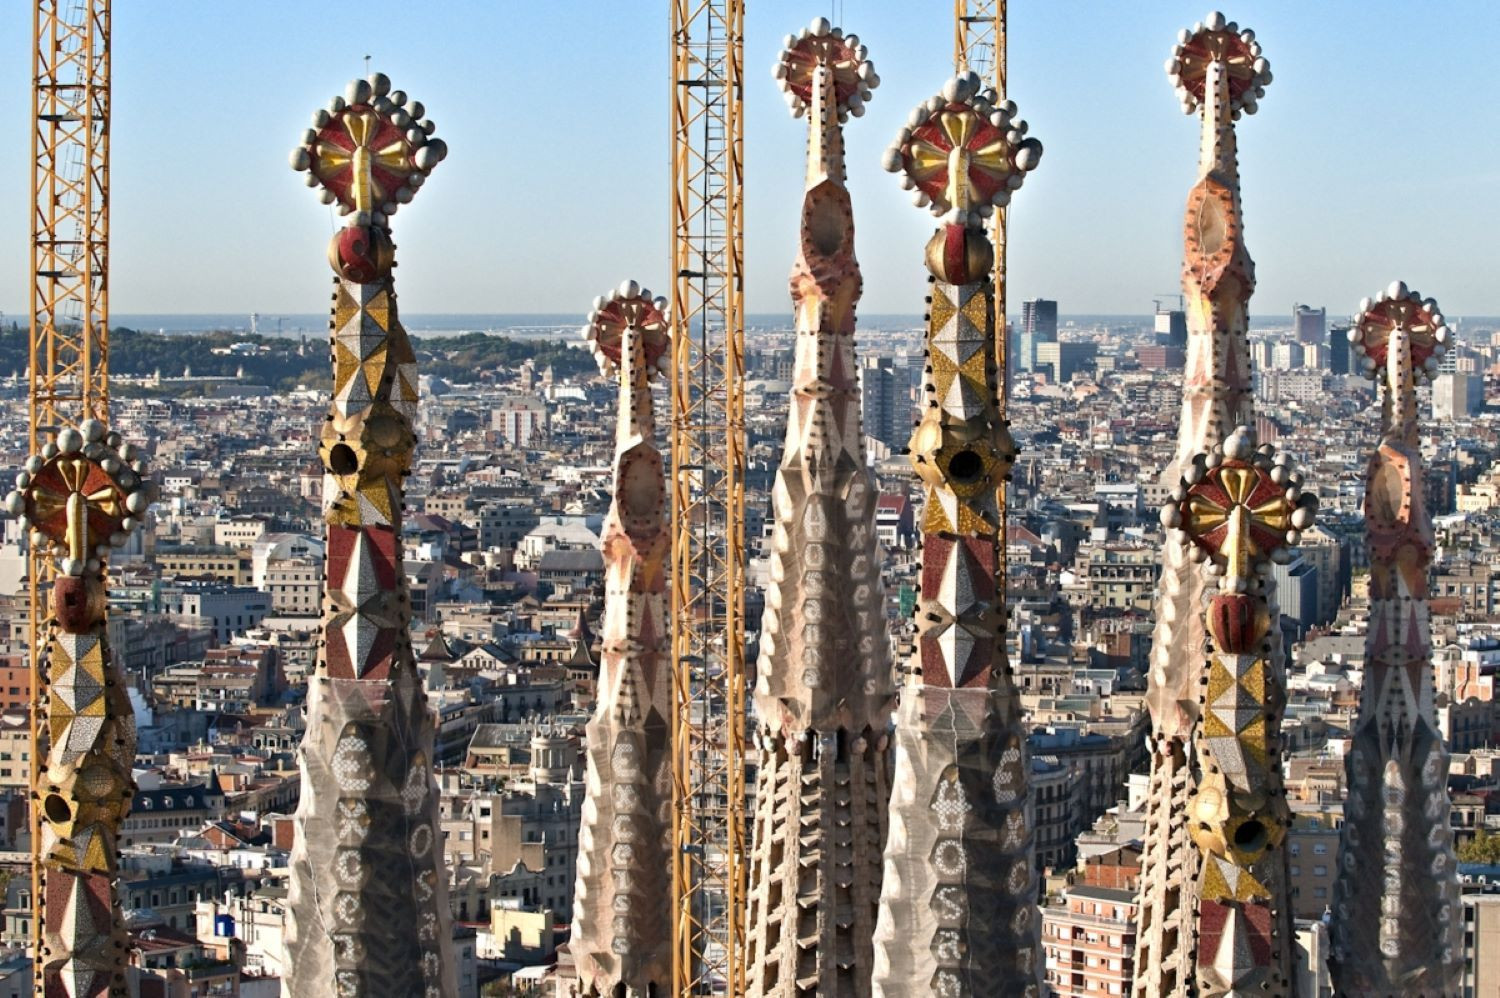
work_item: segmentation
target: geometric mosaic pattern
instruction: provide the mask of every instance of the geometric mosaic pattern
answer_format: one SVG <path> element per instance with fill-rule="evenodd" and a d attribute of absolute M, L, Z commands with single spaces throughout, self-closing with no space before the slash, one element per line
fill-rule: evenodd
<path fill-rule="evenodd" d="M 151 502 L 153 487 L 143 479 L 145 461 L 99 420 L 88 419 L 75 428 L 63 428 L 26 464 L 4 506 L 28 528 L 34 550 L 48 554 L 57 573 L 51 583 L 40 664 L 41 708 L 45 713 L 32 801 L 39 813 L 40 951 L 37 957 L 37 993 L 74 998 L 124 994 L 125 932 L 117 901 L 118 833 L 136 789 L 131 773 L 137 738 L 126 688 L 107 641 L 105 564 L 111 548 L 123 545 Z"/>
<path fill-rule="evenodd" d="M 1029 766 L 1019 700 L 1005 652 L 1005 599 L 998 557 L 1004 538 L 999 491 L 1009 477 L 1016 450 L 998 407 L 992 247 L 982 225 L 994 206 L 1003 205 L 1042 152 L 1014 115 L 1014 106 L 980 90 L 977 77 L 968 73 L 948 83 L 931 113 L 923 104 L 888 155 L 886 167 L 899 172 L 921 206 L 930 202 L 945 220 L 927 247 L 926 260 L 931 275 L 923 413 L 908 450 L 924 491 L 920 592 L 916 608 L 917 648 L 898 712 L 891 800 L 880 911 L 875 938 L 873 993 L 884 998 L 912 995 L 1039 995 L 1041 973 L 1033 830 L 1028 811 Z"/>
<path fill-rule="evenodd" d="M 1227 994 L 1263 989 L 1284 992 L 1290 990 L 1291 920 L 1286 862 L 1281 848 L 1289 818 L 1283 790 L 1279 748 L 1280 716 L 1285 704 L 1285 685 L 1272 634 L 1279 616 L 1270 607 L 1272 563 L 1289 560 L 1289 547 L 1312 522 L 1315 500 L 1300 493 L 1300 475 L 1271 444 L 1256 449 L 1253 430 L 1242 425 L 1222 444 L 1191 462 L 1171 502 L 1163 509 L 1162 524 L 1175 530 L 1220 589 L 1205 605 L 1208 657 L 1201 669 L 1200 724 L 1193 743 L 1199 777 L 1187 800 L 1188 832 L 1200 852 L 1196 935 L 1198 940 L 1197 980 L 1203 994 Z"/>
<path fill-rule="evenodd" d="M 1432 374 L 1450 336 L 1435 303 L 1397 282 L 1374 301 L 1366 300 L 1351 335 L 1366 372 L 1380 383 L 1384 405 L 1380 440 L 1367 471 L 1365 514 L 1370 563 L 1370 620 L 1367 632 L 1365 678 L 1352 746 L 1346 760 L 1349 787 L 1333 907 L 1331 968 L 1338 993 L 1365 996 L 1391 994 L 1457 994 L 1463 967 L 1463 929 L 1447 787 L 1448 751 L 1435 723 L 1428 579 L 1434 547 L 1433 525 L 1425 508 L 1416 382 L 1420 374 Z"/>
<path fill-rule="evenodd" d="M 795 362 L 784 448 L 771 496 L 775 519 L 754 697 L 761 759 L 750 858 L 746 937 L 747 995 L 868 997 L 890 785 L 889 719 L 895 691 L 874 522 L 878 495 L 866 462 L 855 351 L 855 309 L 861 290 L 850 198 L 844 182 L 843 119 L 862 106 L 876 78 L 855 37 L 841 35 L 822 18 L 783 52 L 779 65 L 795 108 L 808 117 L 808 145 L 800 249 L 789 280 L 796 328 Z"/>
<path fill-rule="evenodd" d="M 666 302 L 631 281 L 597 303 L 585 332 L 603 369 L 618 373 L 619 404 L 612 503 L 601 535 L 606 572 L 602 649 L 595 712 L 587 727 L 587 794 L 580 831 L 571 944 L 583 996 L 666 994 L 671 978 L 670 856 L 672 769 L 668 730 L 672 693 L 666 579 L 669 551 L 663 458 L 657 446 L 651 379 L 671 354 Z"/>
<path fill-rule="evenodd" d="M 1265 575 L 1255 569 L 1285 537 L 1293 510 L 1277 506 L 1265 457 L 1240 448 L 1233 453 L 1243 467 L 1230 471 L 1220 466 L 1235 429 L 1253 423 L 1247 312 L 1256 277 L 1243 235 L 1235 119 L 1255 110 L 1271 75 L 1253 34 L 1215 12 L 1181 37 L 1166 68 L 1186 113 L 1200 115 L 1200 164 L 1184 215 L 1182 280 L 1189 332 L 1177 453 L 1163 480 L 1179 489 L 1163 515 L 1165 527 L 1192 527 L 1194 540 L 1164 544 L 1146 701 L 1152 720 L 1152 772 L 1143 855 L 1134 996 L 1141 998 L 1237 992 L 1288 994 L 1291 948 L 1283 853 L 1274 844 L 1283 831 L 1280 798 L 1264 780 L 1280 780 L 1275 748 L 1282 698 L 1279 628 L 1267 611 Z M 1184 505 L 1193 486 L 1200 486 L 1192 509 Z"/>
<path fill-rule="evenodd" d="M 298 752 L 303 786 L 296 815 L 287 937 L 289 994 L 450 998 L 457 992 L 446 890 L 446 870 L 432 762 L 434 729 L 409 636 L 411 616 L 401 552 L 404 479 L 412 463 L 417 396 L 414 352 L 397 315 L 388 220 L 397 203 L 404 203 L 445 151 L 421 115 L 420 105 L 390 91 L 389 80 L 379 74 L 357 81 L 315 118 L 314 137 L 293 153 L 293 163 L 351 218 L 330 243 L 329 260 L 336 273 L 329 339 L 335 385 L 320 438 L 327 547 L 322 640 L 308 699 L 308 729 Z"/>

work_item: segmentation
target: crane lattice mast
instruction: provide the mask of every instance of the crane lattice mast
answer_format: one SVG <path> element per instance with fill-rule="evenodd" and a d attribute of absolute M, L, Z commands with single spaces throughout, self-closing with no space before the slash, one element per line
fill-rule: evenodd
<path fill-rule="evenodd" d="M 31 838 L 36 993 L 80 998 L 125 995 L 126 934 L 118 899 L 118 836 L 135 790 L 131 772 L 136 740 L 126 684 L 109 648 L 106 626 L 109 552 L 126 544 L 153 499 L 143 458 L 108 427 L 108 265 L 111 6 L 107 0 L 37 0 L 33 9 L 32 219 L 28 458 L 3 506 L 28 529 L 29 648 L 31 668 Z"/>
<path fill-rule="evenodd" d="M 36 0 L 34 11 L 31 218 L 31 311 L 29 341 L 29 454 L 39 453 L 47 431 L 94 417 L 108 420 L 108 210 L 110 91 L 110 0 L 63 5 L 63 0 Z M 38 787 L 40 750 L 45 746 L 41 675 L 51 560 L 42 545 L 30 545 L 28 563 L 29 597 L 28 649 L 32 679 L 30 705 L 30 784 Z M 42 898 L 40 810 L 34 806 L 30 810 L 34 908 L 33 941 L 40 953 Z"/>
<path fill-rule="evenodd" d="M 672 319 L 671 410 L 673 742 L 673 990 L 676 995 L 743 994 L 744 806 L 744 500 L 742 102 L 743 0 L 673 0 L 671 5 L 672 61 Z"/>
<path fill-rule="evenodd" d="M 1007 0 L 955 0 L 955 73 L 973 72 L 1004 101 L 1007 97 Z M 998 411 L 1002 424 L 1008 424 L 1009 371 L 1009 351 L 1010 335 L 1007 319 L 1007 248 L 1008 206 L 996 206 L 991 221 L 991 239 L 994 250 L 994 306 L 998 332 L 995 343 L 998 384 Z M 1008 576 L 1008 488 L 998 491 L 1002 539 L 997 552 L 996 577 L 1004 597 Z"/>

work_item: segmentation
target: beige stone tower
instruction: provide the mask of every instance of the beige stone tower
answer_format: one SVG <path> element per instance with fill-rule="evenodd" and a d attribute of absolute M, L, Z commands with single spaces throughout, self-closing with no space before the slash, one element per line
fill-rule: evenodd
<path fill-rule="evenodd" d="M 790 39 L 775 70 L 795 115 L 807 117 L 809 134 L 800 252 L 790 277 L 796 327 L 795 368 L 784 455 L 775 480 L 773 549 L 754 695 L 760 764 L 750 861 L 747 930 L 747 994 L 754 996 L 857 998 L 868 995 L 889 785 L 888 727 L 894 690 L 874 521 L 877 496 L 866 462 L 854 344 L 855 308 L 861 289 L 850 200 L 846 185 L 841 122 L 859 113 L 878 80 L 860 42 L 821 19 Z"/>
<path fill-rule="evenodd" d="M 447 154 L 421 107 L 377 74 L 355 81 L 316 116 L 291 162 L 349 221 L 331 239 L 327 258 L 335 273 L 330 328 L 334 394 L 320 435 L 327 555 L 322 630 L 315 672 L 309 678 L 307 730 L 299 754 L 302 783 L 292 854 L 287 937 L 287 994 L 387 998 L 449 998 L 457 994 L 444 852 L 433 767 L 434 724 L 410 639 L 410 608 L 401 548 L 404 490 L 416 443 L 417 379 L 414 350 L 397 314 L 390 218 Z"/>
<path fill-rule="evenodd" d="M 1254 111 L 1271 74 L 1253 34 L 1216 13 L 1182 33 L 1166 68 L 1187 113 L 1200 115 L 1200 167 L 1185 212 L 1183 278 L 1189 335 L 1177 455 L 1164 477 L 1175 489 L 1163 522 L 1188 534 L 1165 544 L 1147 698 L 1153 722 L 1151 786 L 1144 853 L 1135 990 L 1136 997 L 1288 993 L 1292 945 L 1283 839 L 1287 809 L 1280 793 L 1279 724 L 1284 698 L 1278 620 L 1269 588 L 1270 553 L 1296 539 L 1290 518 L 1310 522 L 1311 511 L 1264 504 L 1288 501 L 1294 484 L 1284 459 L 1274 463 L 1244 427 L 1253 423 L 1247 325 L 1255 269 L 1243 238 L 1234 120 Z"/>
<path fill-rule="evenodd" d="M 602 535 L 606 574 L 603 643 L 596 710 L 587 728 L 587 794 L 581 827 L 571 943 L 582 995 L 632 998 L 666 994 L 671 982 L 670 850 L 672 769 L 668 740 L 671 709 L 670 641 L 666 612 L 666 568 L 669 544 L 662 454 L 657 446 L 650 378 L 670 357 L 666 302 L 629 280 L 611 295 L 596 300 L 586 333 L 602 369 L 618 373 L 620 387 L 612 502 Z"/>
<path fill-rule="evenodd" d="M 1337 993 L 1364 998 L 1394 994 L 1459 995 L 1463 968 L 1463 923 L 1447 786 L 1448 752 L 1435 718 L 1428 578 L 1435 542 L 1426 505 L 1416 384 L 1433 376 L 1451 335 L 1435 302 L 1396 282 L 1374 300 L 1365 299 L 1350 336 L 1364 369 L 1380 385 L 1383 402 L 1381 436 L 1366 473 L 1365 520 L 1370 562 L 1370 616 L 1361 704 L 1347 765 L 1348 787 L 1331 929 L 1333 975 Z"/>

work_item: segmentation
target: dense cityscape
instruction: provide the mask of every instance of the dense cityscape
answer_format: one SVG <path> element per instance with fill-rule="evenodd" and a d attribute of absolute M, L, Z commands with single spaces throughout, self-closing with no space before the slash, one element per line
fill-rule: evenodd
<path fill-rule="evenodd" d="M 196 982 L 239 980 L 242 995 L 284 972 L 285 878 L 299 784 L 294 754 L 305 724 L 305 684 L 317 640 L 324 556 L 312 435 L 326 396 L 313 388 L 286 392 L 232 376 L 176 399 L 160 390 L 172 376 L 117 379 L 116 426 L 155 455 L 163 497 L 118 564 L 109 618 L 138 723 L 137 794 L 120 843 L 135 961 L 166 976 L 180 967 Z M 583 726 L 593 708 L 605 576 L 599 534 L 607 510 L 616 386 L 596 372 L 568 326 L 580 362 L 568 376 L 529 361 L 478 368 L 467 382 L 423 376 L 418 445 L 403 541 L 420 666 L 436 717 L 441 811 L 464 995 L 495 979 L 540 982 L 566 954 L 582 803 Z M 1173 445 L 1186 331 L 1175 301 L 1137 322 L 1071 322 L 1054 301 L 1032 300 L 1012 320 L 1012 417 L 1020 451 L 1011 492 L 1009 549 L 1015 661 L 1031 733 L 1038 864 L 1045 876 L 1044 946 L 1077 925 L 1093 929 L 1088 980 L 1129 987 L 1145 790 L 1145 675 L 1162 532 L 1155 515 Z M 1293 562 L 1276 568 L 1288 651 L 1285 778 L 1295 820 L 1288 839 L 1300 941 L 1319 960 L 1337 864 L 1346 750 L 1362 677 L 1368 577 L 1359 511 L 1375 401 L 1368 380 L 1349 373 L 1347 323 L 1300 304 L 1280 323 L 1260 319 L 1252 336 L 1262 428 L 1326 481 L 1320 518 Z M 1500 323 L 1467 321 L 1423 404 L 1444 431 L 1428 454 L 1427 493 L 1441 542 L 1432 577 L 1437 716 L 1452 756 L 1449 780 L 1465 885 L 1466 979 L 1479 995 L 1500 981 L 1481 944 L 1500 922 L 1500 797 L 1493 768 L 1500 714 L 1493 681 L 1500 654 L 1498 414 L 1484 404 L 1500 374 Z M 880 492 L 876 515 L 896 663 L 910 659 L 918 492 L 904 453 L 921 372 L 920 323 L 905 331 L 860 332 L 861 400 L 868 447 Z M 24 560 L 10 520 L 2 582 L 7 618 L 0 776 L 9 862 L 5 943 L 24 948 L 31 932 L 25 811 L 28 752 Z M 771 474 L 782 447 L 792 330 L 763 328 L 749 332 L 749 499 L 752 579 L 765 583 Z M 299 346 L 246 334 L 218 349 L 244 367 Z M 23 410 L 10 403 L 3 440 L 24 441 Z M 1299 994 L 1329 993 L 1325 977 Z M 185 349 L 208 337 L 177 333 Z M 747 627 L 759 633 L 757 600 Z"/>
<path fill-rule="evenodd" d="M 1090 314 L 1066 282 L 1011 281 L 1011 211 L 1044 151 L 1008 92 L 1006 0 L 959 0 L 951 75 L 918 99 L 879 161 L 922 215 L 925 247 L 860 246 L 925 267 L 926 295 L 910 314 L 867 314 L 843 142 L 882 82 L 863 42 L 822 15 L 781 41 L 771 74 L 807 144 L 785 313 L 746 314 L 742 0 L 671 3 L 671 272 L 623 281 L 593 300 L 549 300 L 545 315 L 399 311 L 393 224 L 449 156 L 427 107 L 371 67 L 311 113 L 287 163 L 327 211 L 331 236 L 306 267 L 333 281 L 327 316 L 224 315 L 110 313 L 110 0 L 34 0 L 31 314 L 0 319 L 0 557 L 0 998 L 417 998 L 734 996 L 738 998 L 1176 998 L 1500 996 L 1500 317 L 1452 313 L 1399 279 L 1357 303 L 1315 271 L 1297 276 L 1298 302 L 1258 296 L 1241 200 L 1239 135 L 1274 79 L 1256 33 L 1216 11 L 1176 35 L 1165 74 L 1199 141 L 1181 222 L 1180 295 L 1128 288 L 1139 314 Z"/>

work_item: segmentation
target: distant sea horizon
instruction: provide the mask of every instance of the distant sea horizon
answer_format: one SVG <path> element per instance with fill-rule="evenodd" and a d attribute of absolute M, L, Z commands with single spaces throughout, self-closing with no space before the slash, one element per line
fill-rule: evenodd
<path fill-rule="evenodd" d="M 575 337 L 584 317 L 579 314 L 555 313 L 419 313 L 403 314 L 403 323 L 414 336 L 441 336 L 477 332 L 527 339 L 569 340 Z M 250 332 L 251 321 L 249 313 L 116 313 L 111 316 L 110 326 L 160 333 Z M 328 319 L 325 312 L 282 315 L 258 315 L 256 330 L 262 336 L 325 335 Z M 1149 327 L 1153 320 L 1152 314 L 1060 314 L 1059 328 L 1065 330 L 1071 325 L 1083 329 L 1100 326 L 1127 327 Z M 920 330 L 923 320 L 920 314 L 859 314 L 859 330 L 871 332 Z M 788 313 L 747 313 L 747 331 L 790 330 L 793 316 Z M 1257 329 L 1290 329 L 1290 317 L 1282 314 L 1252 315 L 1250 326 Z M 1448 318 L 1471 327 L 1500 328 L 1500 316 L 1452 316 Z M 0 312 L 14 322 L 24 313 Z M 1019 315 L 1012 314 L 1012 329 L 1019 323 Z"/>

